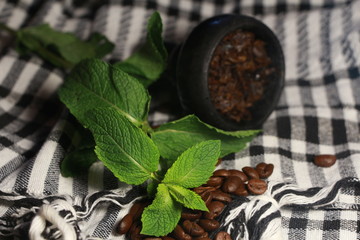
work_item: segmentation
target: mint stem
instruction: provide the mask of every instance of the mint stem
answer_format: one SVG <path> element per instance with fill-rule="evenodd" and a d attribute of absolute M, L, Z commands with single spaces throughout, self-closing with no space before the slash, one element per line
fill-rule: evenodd
<path fill-rule="evenodd" d="M 6 25 L 2 23 L 0 23 L 0 30 L 4 30 L 11 34 L 12 35 L 16 35 L 16 31 Z"/>
<path fill-rule="evenodd" d="M 70 69 L 74 67 L 74 64 L 73 64 L 58 56 L 52 52 L 47 50 L 46 48 L 42 47 L 41 47 L 37 49 L 37 54 L 41 56 L 42 58 L 47 59 L 51 59 L 52 61 L 57 63 L 57 65 L 61 65 L 64 69 Z"/>
<path fill-rule="evenodd" d="M 160 177 L 155 173 L 157 172 L 153 172 L 151 175 L 151 178 L 159 183 L 161 182 L 161 181 Z"/>

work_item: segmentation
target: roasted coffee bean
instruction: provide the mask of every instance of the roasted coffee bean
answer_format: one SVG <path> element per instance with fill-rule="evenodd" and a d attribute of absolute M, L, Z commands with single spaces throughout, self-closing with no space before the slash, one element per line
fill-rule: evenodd
<path fill-rule="evenodd" d="M 135 202 L 131 208 L 130 207 L 129 214 L 133 215 L 133 219 L 136 220 L 138 220 L 140 217 L 145 207 L 149 205 L 149 203 L 144 201 L 140 202 Z"/>
<path fill-rule="evenodd" d="M 326 154 L 322 155 L 315 156 L 314 160 L 314 164 L 321 167 L 329 167 L 335 164 L 336 160 L 336 156 L 335 155 L 331 155 Z"/>
<path fill-rule="evenodd" d="M 220 232 L 218 232 L 215 237 L 215 240 L 232 240 L 231 236 L 226 232 L 222 231 Z"/>
<path fill-rule="evenodd" d="M 208 232 L 204 231 L 204 233 L 203 234 L 199 236 L 194 238 L 195 239 L 197 239 L 208 238 L 209 236 Z"/>
<path fill-rule="evenodd" d="M 118 234 L 123 235 L 121 234 L 126 234 L 129 230 L 133 223 L 133 216 L 132 214 L 129 214 L 125 215 L 119 223 L 118 226 Z"/>
<path fill-rule="evenodd" d="M 241 183 L 237 189 L 233 192 L 234 195 L 241 196 L 248 196 L 249 194 L 244 183 Z"/>
<path fill-rule="evenodd" d="M 213 176 L 226 177 L 228 177 L 230 174 L 228 170 L 224 169 L 219 169 L 215 171 L 214 170 Z"/>
<path fill-rule="evenodd" d="M 175 228 L 173 232 L 175 238 L 179 240 L 190 240 L 192 239 L 191 236 L 186 233 L 185 232 L 182 227 L 178 224 Z"/>
<path fill-rule="evenodd" d="M 206 206 L 208 206 L 211 202 L 213 198 L 213 192 L 207 191 L 209 192 L 205 192 L 201 194 L 200 195 L 203 201 L 205 202 Z"/>
<path fill-rule="evenodd" d="M 210 203 L 208 207 L 209 212 L 205 212 L 204 214 L 204 218 L 209 219 L 213 219 L 220 215 L 223 210 L 225 206 L 222 202 L 218 201 L 214 201 Z"/>
<path fill-rule="evenodd" d="M 208 237 L 196 237 L 198 238 L 193 238 L 196 240 L 212 240 Z"/>
<path fill-rule="evenodd" d="M 210 191 L 209 192 L 217 190 L 216 189 L 216 188 L 209 186 L 200 186 L 195 188 L 194 187 L 193 191 L 200 195 L 206 191 Z"/>
<path fill-rule="evenodd" d="M 203 228 L 199 226 L 196 222 L 193 222 L 189 220 L 185 220 L 182 224 L 183 230 L 188 234 L 194 237 L 198 237 L 203 235 L 205 232 Z"/>
<path fill-rule="evenodd" d="M 248 191 L 253 194 L 258 195 L 263 194 L 267 189 L 267 184 L 264 180 L 260 179 L 257 179 L 253 178 L 255 179 L 250 179 L 247 184 Z"/>
<path fill-rule="evenodd" d="M 208 181 L 207 180 L 206 185 L 214 187 L 220 187 L 218 186 L 222 185 L 223 181 L 223 178 L 221 177 L 210 177 Z"/>
<path fill-rule="evenodd" d="M 206 212 L 203 214 L 203 218 L 208 219 L 213 219 L 217 217 L 215 213 L 213 212 Z"/>
<path fill-rule="evenodd" d="M 256 166 L 256 170 L 258 173 L 260 178 L 267 178 L 272 174 L 274 167 L 274 165 L 272 164 L 260 163 Z"/>
<path fill-rule="evenodd" d="M 243 170 L 243 172 L 249 177 L 247 178 L 254 179 L 258 179 L 259 177 L 259 175 L 255 169 L 250 167 L 245 167 L 241 169 Z"/>
<path fill-rule="evenodd" d="M 247 175 L 243 172 L 235 169 L 230 169 L 232 170 L 228 170 L 230 174 L 230 176 L 236 176 L 238 177 L 244 182 L 248 181 L 248 179 Z"/>
<path fill-rule="evenodd" d="M 158 237 L 147 237 L 142 240 L 162 240 L 162 238 Z"/>
<path fill-rule="evenodd" d="M 187 220 L 195 220 L 200 218 L 202 214 L 202 212 L 200 211 L 198 211 L 190 209 L 185 209 L 181 214 L 181 218 Z"/>
<path fill-rule="evenodd" d="M 135 202 L 131 207 L 129 211 L 129 214 L 133 215 L 133 216 L 137 213 L 141 206 L 141 205 L 145 204 L 142 202 Z"/>
<path fill-rule="evenodd" d="M 133 224 L 134 226 L 133 228 L 132 226 L 129 232 L 130 238 L 132 240 L 140 240 L 144 237 L 142 236 L 144 235 L 140 234 L 141 230 L 141 226 L 139 225 Z"/>
<path fill-rule="evenodd" d="M 233 193 L 239 186 L 242 182 L 240 178 L 236 176 L 228 176 L 221 188 L 224 192 L 229 193 Z"/>
<path fill-rule="evenodd" d="M 173 238 L 168 236 L 164 236 L 160 238 L 162 238 L 162 240 L 176 240 Z"/>
<path fill-rule="evenodd" d="M 220 223 L 217 220 L 213 219 L 200 219 L 199 221 L 199 225 L 206 231 L 212 231 L 217 229 L 220 227 Z"/>
<path fill-rule="evenodd" d="M 215 200 L 216 200 L 229 203 L 230 202 L 232 201 L 231 195 L 222 191 L 218 189 L 219 190 L 215 190 L 217 191 L 212 192 L 212 199 Z"/>
<path fill-rule="evenodd" d="M 193 240 L 210 240 L 209 235 L 209 233 L 205 231 L 204 232 L 201 236 L 195 237 L 193 237 Z"/>

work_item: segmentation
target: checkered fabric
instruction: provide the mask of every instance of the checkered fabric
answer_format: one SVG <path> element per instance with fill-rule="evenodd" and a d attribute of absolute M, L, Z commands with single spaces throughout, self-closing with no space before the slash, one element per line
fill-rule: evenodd
<path fill-rule="evenodd" d="M 0 5 L 0 21 L 15 29 L 45 22 L 59 30 L 72 32 L 84 39 L 92 32 L 101 32 L 117 45 L 107 61 L 119 61 L 129 56 L 137 45 L 144 41 L 147 20 L 154 10 L 158 10 L 163 20 L 165 41 L 172 44 L 180 44 L 196 24 L 209 17 L 224 13 L 231 13 L 251 15 L 261 20 L 273 30 L 282 44 L 286 62 L 286 78 L 284 90 L 278 105 L 263 126 L 263 132 L 252 141 L 246 150 L 226 156 L 219 168 L 240 169 L 245 166 L 255 166 L 260 162 L 273 163 L 275 167 L 273 175 L 269 179 L 269 187 L 266 193 L 260 196 L 234 199 L 221 216 L 221 230 L 229 231 L 234 239 L 360 239 L 360 125 L 360 0 L 237 0 L 153 0 L 81 1 L 1 0 Z M 115 226 L 128 211 L 133 201 L 143 195 L 143 189 L 120 182 L 99 162 L 94 163 L 88 173 L 80 177 L 65 178 L 60 175 L 59 165 L 65 154 L 77 137 L 76 122 L 68 113 L 57 97 L 56 92 L 67 74 L 34 56 L 22 58 L 10 47 L 13 40 L 1 33 L 0 46 L 0 239 L 27 239 L 30 224 L 43 205 L 51 205 L 67 223 L 74 227 L 78 239 L 124 239 L 115 233 Z M 149 119 L 151 123 L 157 125 L 179 117 L 176 110 L 154 103 Z M 338 160 L 331 168 L 319 168 L 312 163 L 313 156 L 321 154 L 335 154 Z M 60 239 L 63 232 L 49 224 L 43 234 L 45 239 Z"/>

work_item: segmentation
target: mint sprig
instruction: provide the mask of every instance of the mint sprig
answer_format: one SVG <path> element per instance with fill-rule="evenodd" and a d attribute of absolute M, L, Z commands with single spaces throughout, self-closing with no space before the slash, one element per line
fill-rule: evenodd
<path fill-rule="evenodd" d="M 180 218 L 179 207 L 182 205 L 188 208 L 207 211 L 207 207 L 199 195 L 187 188 L 196 187 L 205 183 L 212 174 L 215 168 L 216 163 L 220 153 L 220 141 L 216 140 L 211 140 L 202 142 L 188 149 L 183 153 L 179 157 L 167 172 L 164 178 L 158 186 L 155 198 L 152 204 L 145 209 L 142 218 L 143 227 L 141 233 L 156 236 L 162 236 L 167 234 L 173 230 Z"/>
<path fill-rule="evenodd" d="M 255 130 L 230 132 L 221 130 L 202 122 L 196 117 L 192 115 L 164 124 L 155 130 L 150 127 L 148 121 L 150 96 L 146 88 L 159 78 L 166 67 L 167 53 L 162 40 L 162 26 L 160 14 L 156 12 L 150 17 L 148 24 L 148 32 L 145 44 L 127 59 L 112 65 L 98 59 L 110 52 L 113 46 L 104 36 L 96 34 L 83 42 L 71 34 L 58 32 L 45 25 L 37 26 L 15 31 L 0 24 L 1 28 L 17 37 L 17 50 L 21 53 L 33 52 L 55 65 L 65 69 L 72 69 L 59 91 L 59 98 L 84 128 L 79 129 L 80 137 L 74 141 L 74 146 L 62 162 L 61 171 L 64 176 L 72 176 L 82 172 L 94 162 L 100 160 L 120 181 L 136 185 L 147 183 L 148 195 L 155 200 L 145 209 L 142 216 L 142 234 L 162 236 L 172 231 L 178 223 L 183 207 L 207 211 L 207 207 L 199 195 L 190 189 L 205 183 L 212 174 L 218 158 L 241 150 L 259 131 Z"/>

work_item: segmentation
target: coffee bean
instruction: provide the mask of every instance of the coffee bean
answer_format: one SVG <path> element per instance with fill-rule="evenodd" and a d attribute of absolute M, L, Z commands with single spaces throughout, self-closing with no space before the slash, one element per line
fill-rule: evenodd
<path fill-rule="evenodd" d="M 205 231 L 204 232 L 201 236 L 195 237 L 193 237 L 193 240 L 211 240 L 209 237 L 209 233 Z"/>
<path fill-rule="evenodd" d="M 230 202 L 232 201 L 231 195 L 222 191 L 218 189 L 219 190 L 215 190 L 217 191 L 212 192 L 212 199 L 215 200 L 216 200 L 229 203 Z"/>
<path fill-rule="evenodd" d="M 228 177 L 230 174 L 228 170 L 224 169 L 219 169 L 215 171 L 214 170 L 213 176 L 226 177 Z"/>
<path fill-rule="evenodd" d="M 204 234 L 204 232 L 205 232 L 203 228 L 199 226 L 196 222 L 193 222 L 189 220 L 185 220 L 182 225 L 185 232 L 194 237 L 198 237 Z"/>
<path fill-rule="evenodd" d="M 230 174 L 230 176 L 236 176 L 238 177 L 244 182 L 248 181 L 248 178 L 244 172 L 234 169 L 230 169 L 232 170 L 228 170 Z"/>
<path fill-rule="evenodd" d="M 118 226 L 118 234 L 123 235 L 121 234 L 126 234 L 129 230 L 133 223 L 133 215 L 129 214 L 125 215 L 119 223 Z"/>
<path fill-rule="evenodd" d="M 205 238 L 209 237 L 209 236 L 208 232 L 204 231 L 204 232 L 201 236 L 194 238 L 197 239 Z"/>
<path fill-rule="evenodd" d="M 141 226 L 136 224 L 133 224 L 134 227 L 131 227 L 130 232 L 129 230 L 130 239 L 133 240 L 141 240 L 143 236 L 144 235 L 140 234 L 141 230 Z"/>
<path fill-rule="evenodd" d="M 218 229 L 220 227 L 220 223 L 217 220 L 213 219 L 201 219 L 199 220 L 199 224 L 204 230 L 208 231 L 212 231 Z"/>
<path fill-rule="evenodd" d="M 218 232 L 215 237 L 215 240 L 232 240 L 231 236 L 226 232 L 222 231 L 220 232 Z"/>
<path fill-rule="evenodd" d="M 176 240 L 173 238 L 168 236 L 164 236 L 160 238 L 163 240 Z"/>
<path fill-rule="evenodd" d="M 257 195 L 263 194 L 267 189 L 267 184 L 264 180 L 260 179 L 257 179 L 253 178 L 255 179 L 250 179 L 247 184 L 247 187 L 250 193 Z"/>
<path fill-rule="evenodd" d="M 272 174 L 274 167 L 274 165 L 272 164 L 260 163 L 256 166 L 256 170 L 258 173 L 260 178 L 267 178 Z"/>
<path fill-rule="evenodd" d="M 209 192 L 214 191 L 216 190 L 216 188 L 209 186 L 201 186 L 194 188 L 193 191 L 200 195 L 206 191 L 211 191 Z"/>
<path fill-rule="evenodd" d="M 135 230 L 139 225 L 140 227 L 140 221 L 133 221 L 133 223 L 130 228 L 128 232 L 128 234 L 132 235 L 130 234 L 136 231 Z"/>
<path fill-rule="evenodd" d="M 258 179 L 259 177 L 259 175 L 255 169 L 250 167 L 245 167 L 241 169 L 243 170 L 243 172 L 251 179 Z"/>
<path fill-rule="evenodd" d="M 135 202 L 131 207 L 129 211 L 129 214 L 133 215 L 133 216 L 137 213 L 141 206 L 141 205 L 145 204 L 142 202 Z"/>
<path fill-rule="evenodd" d="M 181 240 L 190 240 L 192 239 L 190 235 L 186 234 L 182 227 L 178 224 L 175 228 L 173 232 L 175 238 Z"/>
<path fill-rule="evenodd" d="M 221 177 L 210 177 L 208 181 L 207 180 L 206 185 L 214 187 L 219 187 L 223 182 L 223 178 Z"/>
<path fill-rule="evenodd" d="M 133 215 L 133 219 L 135 220 L 139 219 L 142 214 L 143 211 L 145 207 L 149 205 L 149 203 L 144 201 L 140 201 L 142 202 L 135 202 L 131 208 L 130 207 L 129 214 Z"/>
<path fill-rule="evenodd" d="M 158 237 L 147 237 L 142 240 L 162 240 L 162 238 Z"/>
<path fill-rule="evenodd" d="M 244 183 L 241 183 L 237 189 L 233 192 L 234 195 L 241 196 L 248 196 L 249 194 L 246 188 Z"/>
<path fill-rule="evenodd" d="M 329 167 L 335 164 L 336 160 L 336 156 L 335 155 L 331 155 L 326 154 L 322 155 L 315 156 L 314 160 L 314 164 L 321 167 Z"/>
<path fill-rule="evenodd" d="M 187 220 L 195 220 L 200 218 L 202 214 L 202 212 L 200 211 L 198 211 L 190 209 L 184 209 L 182 213 L 181 214 L 181 218 Z"/>
<path fill-rule="evenodd" d="M 208 219 L 213 219 L 217 217 L 215 213 L 213 212 L 206 212 L 203 214 L 203 218 Z"/>
<path fill-rule="evenodd" d="M 205 192 L 201 194 L 200 195 L 203 201 L 205 202 L 206 206 L 208 206 L 211 202 L 213 198 L 213 192 L 208 191 L 206 192 Z"/>
<path fill-rule="evenodd" d="M 196 240 L 212 240 L 208 237 L 196 237 L 198 238 L 193 238 Z"/>
<path fill-rule="evenodd" d="M 207 219 L 212 219 L 220 215 L 223 210 L 225 206 L 222 202 L 218 201 L 214 201 L 210 203 L 208 207 L 209 212 L 205 212 L 204 217 Z"/>
<path fill-rule="evenodd" d="M 229 176 L 225 181 L 221 188 L 224 192 L 229 193 L 233 193 L 239 186 L 241 182 L 242 182 L 240 178 L 236 176 Z"/>

